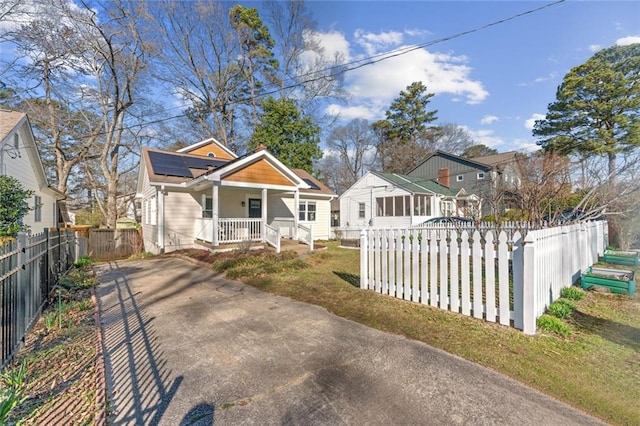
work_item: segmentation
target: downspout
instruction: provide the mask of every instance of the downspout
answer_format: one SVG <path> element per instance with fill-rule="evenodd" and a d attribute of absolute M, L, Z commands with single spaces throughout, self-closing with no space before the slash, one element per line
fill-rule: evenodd
<path fill-rule="evenodd" d="M 158 244 L 160 248 L 161 253 L 164 253 L 165 249 L 165 234 L 164 232 L 165 228 L 164 224 L 165 220 L 164 209 L 164 203 L 165 187 L 163 184 L 158 192 L 158 190 L 156 186 L 157 197 L 158 207 L 157 205 L 158 227 Z"/>

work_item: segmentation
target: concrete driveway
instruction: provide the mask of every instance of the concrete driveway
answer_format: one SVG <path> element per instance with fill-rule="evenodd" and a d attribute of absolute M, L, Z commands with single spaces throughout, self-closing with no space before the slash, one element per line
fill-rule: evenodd
<path fill-rule="evenodd" d="M 244 284 L 227 280 L 212 271 L 178 258 L 159 258 L 132 262 L 113 262 L 97 267 L 98 289 L 104 335 L 105 357 L 113 423 L 144 425 L 277 424 L 324 425 L 512 424 L 525 425 L 576 425 L 599 424 L 595 419 L 496 373 L 419 342 L 375 330 L 333 315 L 321 308 L 265 293 Z"/>

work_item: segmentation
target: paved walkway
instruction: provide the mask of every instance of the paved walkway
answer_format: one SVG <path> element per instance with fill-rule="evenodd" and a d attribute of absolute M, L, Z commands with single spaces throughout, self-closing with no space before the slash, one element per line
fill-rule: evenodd
<path fill-rule="evenodd" d="M 104 334 L 106 370 L 112 409 L 111 421 L 116 424 L 160 425 L 273 425 L 277 424 L 324 425 L 510 424 L 527 425 L 587 425 L 600 423 L 582 413 L 494 372 L 418 342 L 372 329 L 333 315 L 321 308 L 265 293 L 244 284 L 226 280 L 214 272 L 177 258 L 158 258 L 152 260 L 110 263 L 96 268 L 100 284 L 98 288 Z"/>

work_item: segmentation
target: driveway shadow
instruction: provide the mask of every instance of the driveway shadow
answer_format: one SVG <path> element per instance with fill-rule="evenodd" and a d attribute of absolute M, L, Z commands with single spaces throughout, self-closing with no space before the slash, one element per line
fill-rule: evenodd
<path fill-rule="evenodd" d="M 333 271 L 334 274 L 351 285 L 358 288 L 360 287 L 360 275 L 336 271 Z"/>
<path fill-rule="evenodd" d="M 636 351 L 640 351 L 640 329 L 624 324 L 590 315 L 576 310 L 572 315 L 572 319 L 579 331 L 587 331 L 598 335 L 604 339 L 608 340 L 613 343 L 630 348 Z"/>
<path fill-rule="evenodd" d="M 215 408 L 213 405 L 206 403 L 202 403 L 193 407 L 184 417 L 180 422 L 180 426 L 209 426 L 214 424 L 214 420 Z"/>
<path fill-rule="evenodd" d="M 126 270 L 121 269 L 116 261 L 100 267 L 97 272 L 100 283 L 98 290 L 108 391 L 112 404 L 109 424 L 138 424 L 153 425 L 158 424 L 183 380 L 182 375 L 171 380 L 171 372 L 167 368 L 153 325 L 153 317 L 148 317 L 136 297 L 127 278 L 130 268 Z"/>

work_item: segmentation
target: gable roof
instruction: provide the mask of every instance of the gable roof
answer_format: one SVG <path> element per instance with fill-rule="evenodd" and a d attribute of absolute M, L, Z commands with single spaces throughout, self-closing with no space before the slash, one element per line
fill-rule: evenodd
<path fill-rule="evenodd" d="M 150 181 L 161 183 L 182 183 L 190 181 L 210 171 L 218 168 L 229 163 L 230 161 L 217 158 L 213 158 L 157 149 L 147 148 L 142 148 L 142 159 Z"/>
<path fill-rule="evenodd" d="M 476 159 L 471 159 L 459 156 L 445 152 L 440 150 L 436 150 L 436 151 L 428 156 L 406 174 L 410 174 L 432 158 L 437 156 L 445 158 L 451 161 L 463 164 L 486 171 L 490 171 L 491 166 L 487 164 L 481 162 Z"/>
<path fill-rule="evenodd" d="M 216 149 L 222 151 L 228 155 L 229 157 L 233 159 L 239 156 L 225 146 L 216 139 L 214 138 L 210 138 L 197 143 L 196 143 L 180 149 L 175 151 L 181 153 L 190 153 L 204 147 L 208 145 L 215 145 Z"/>
<path fill-rule="evenodd" d="M 494 167 L 501 164 L 510 163 L 514 161 L 517 154 L 517 151 L 507 151 L 509 152 L 500 153 L 492 155 L 472 158 L 472 160 L 485 164 L 489 166 Z"/>
<path fill-rule="evenodd" d="M 305 170 L 301 169 L 292 169 L 292 171 L 302 179 L 306 183 L 311 187 L 309 188 L 300 190 L 301 193 L 318 194 L 326 195 L 334 197 L 338 196 L 329 188 L 310 174 Z"/>
<path fill-rule="evenodd" d="M 62 200 L 69 197 L 55 188 L 50 186 L 44 169 L 27 114 L 20 112 L 0 108 L 0 150 L 6 145 L 11 146 L 11 139 L 9 136 L 19 132 L 21 128 L 25 128 L 23 135 L 25 137 L 21 139 L 36 179 L 40 191 L 46 192 L 52 195 L 58 200 Z M 20 156 L 19 151 L 16 155 Z"/>
<path fill-rule="evenodd" d="M 439 194 L 447 196 L 454 196 L 457 194 L 448 188 L 430 179 L 426 179 L 422 177 L 402 175 L 394 173 L 388 173 L 369 171 L 373 174 L 391 183 L 395 186 L 415 194 Z"/>

